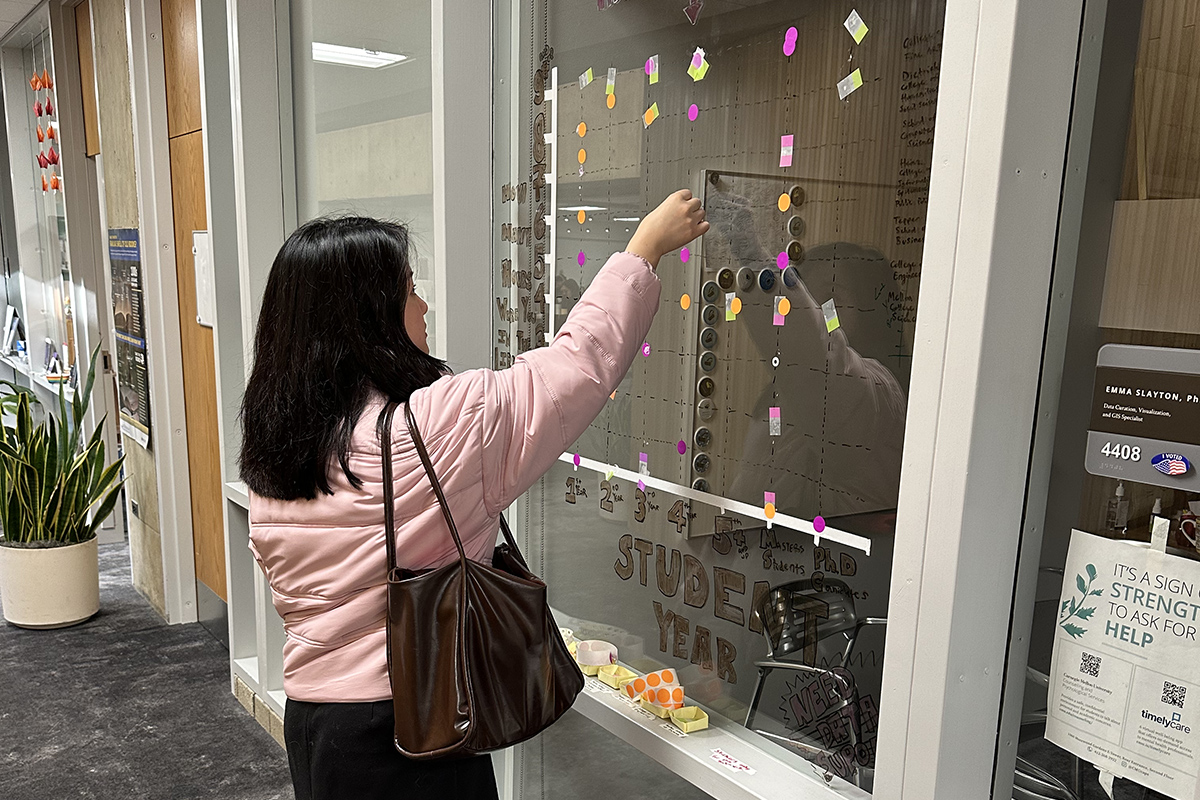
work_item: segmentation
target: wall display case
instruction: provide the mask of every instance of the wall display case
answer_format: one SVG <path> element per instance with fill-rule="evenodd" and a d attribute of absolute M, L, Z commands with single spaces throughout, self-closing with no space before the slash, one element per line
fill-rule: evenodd
<path fill-rule="evenodd" d="M 70 266 L 63 158 L 62 132 L 48 9 L 42 8 L 9 33 L 0 46 L 4 80 L 5 113 L 12 198 L 12 228 L 5 233 L 13 239 L 16 263 L 9 262 L 9 304 L 15 311 L 4 333 L 5 361 L 19 374 L 48 390 L 62 381 L 72 386 L 72 371 L 77 359 L 75 316 L 77 304 Z"/>
<path fill-rule="evenodd" d="M 703 200 L 713 230 L 661 261 L 662 298 L 657 318 L 635 363 L 601 414 L 531 495 L 528 528 L 561 623 L 577 638 L 613 642 L 621 664 L 638 674 L 675 670 L 688 703 L 703 709 L 728 742 L 748 743 L 759 763 L 775 761 L 850 793 L 872 789 L 900 471 L 929 190 L 945 9 L 942 2 L 868 2 L 851 11 L 839 3 L 707 5 L 694 21 L 674 6 L 617 3 L 607 8 L 548 0 L 545 48 L 535 56 L 529 107 L 520 95 L 498 99 L 496 137 L 517 116 L 533 137 L 507 145 L 533 168 L 527 174 L 496 170 L 495 367 L 549 340 L 610 254 L 622 249 L 644 214 L 674 189 L 686 188 Z M 554 765 L 526 776 L 527 790 L 554 780 Z"/>

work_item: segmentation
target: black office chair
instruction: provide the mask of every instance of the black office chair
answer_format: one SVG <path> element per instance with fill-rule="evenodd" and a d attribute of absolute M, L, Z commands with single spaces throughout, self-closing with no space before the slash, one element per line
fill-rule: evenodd
<path fill-rule="evenodd" d="M 756 609 L 762 624 L 768 648 L 768 659 L 755 662 L 758 673 L 754 694 L 747 713 L 746 728 L 752 728 L 767 677 L 776 670 L 828 677 L 835 682 L 840 701 L 823 712 L 822 720 L 845 709 L 849 709 L 851 746 L 857 746 L 859 733 L 859 694 L 852 675 L 845 669 L 862 628 L 869 625 L 885 625 L 887 620 L 880 618 L 858 618 L 852 592 L 847 584 L 837 579 L 825 579 L 816 585 L 810 578 L 785 584 L 769 590 L 761 599 Z M 838 653 L 830 667 L 818 666 L 818 643 L 831 639 L 837 646 Z M 782 740 L 808 756 L 828 751 L 808 743 L 771 735 L 772 739 Z M 810 731 L 802 730 L 801 734 L 815 733 L 815 719 Z"/>

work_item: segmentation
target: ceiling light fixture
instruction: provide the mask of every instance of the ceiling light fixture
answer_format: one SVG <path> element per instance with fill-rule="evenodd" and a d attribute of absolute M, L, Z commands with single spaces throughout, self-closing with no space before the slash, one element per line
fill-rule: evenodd
<path fill-rule="evenodd" d="M 403 62 L 409 60 L 406 55 L 319 42 L 312 42 L 312 57 L 314 61 L 319 62 L 375 69 Z"/>

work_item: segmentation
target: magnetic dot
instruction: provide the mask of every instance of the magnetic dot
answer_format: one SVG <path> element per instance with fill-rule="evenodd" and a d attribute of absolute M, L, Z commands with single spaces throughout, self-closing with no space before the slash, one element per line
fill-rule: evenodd
<path fill-rule="evenodd" d="M 574 466 L 578 467 L 581 463 L 581 459 L 580 454 L 576 453 L 573 458 L 573 462 Z"/>
<path fill-rule="evenodd" d="M 779 360 L 778 356 L 774 357 L 773 356 L 772 363 L 773 367 L 777 368 L 779 365 Z"/>
<path fill-rule="evenodd" d="M 609 109 L 613 109 L 615 106 L 615 94 L 607 94 L 606 104 Z"/>
<path fill-rule="evenodd" d="M 651 75 L 653 71 L 653 60 L 652 58 L 645 61 L 645 75 Z"/>
<path fill-rule="evenodd" d="M 680 440 L 677 444 L 677 450 L 680 455 L 684 455 L 687 450 L 687 446 L 685 440 Z"/>
<path fill-rule="evenodd" d="M 683 247 L 680 252 L 680 258 L 681 262 L 686 263 L 690 260 L 691 255 L 689 247 Z"/>
<path fill-rule="evenodd" d="M 731 300 L 730 309 L 735 315 L 740 313 L 742 306 L 742 301 L 736 297 Z"/>
<path fill-rule="evenodd" d="M 587 126 L 585 122 L 580 122 L 576 129 L 578 136 L 582 138 L 586 135 L 587 130 Z"/>
<path fill-rule="evenodd" d="M 647 358 L 651 353 L 651 347 L 648 342 L 644 342 L 641 349 L 642 355 Z"/>
<path fill-rule="evenodd" d="M 814 528 L 816 532 L 820 533 L 824 531 L 826 527 L 825 521 L 823 517 L 818 515 L 814 518 L 813 523 Z"/>
<path fill-rule="evenodd" d="M 674 682 L 676 679 L 674 674 L 671 670 L 667 669 L 662 672 L 663 680 L 669 683 Z"/>
<path fill-rule="evenodd" d="M 790 311 L 791 306 L 788 298 L 784 297 L 780 299 L 778 306 L 778 313 L 783 316 L 786 316 Z"/>
<path fill-rule="evenodd" d="M 792 26 L 785 33 L 785 40 L 790 40 L 795 41 L 798 37 L 798 31 L 796 27 Z"/>
<path fill-rule="evenodd" d="M 787 212 L 791 205 L 791 199 L 789 194 L 785 192 L 780 195 L 778 201 L 778 207 L 781 212 Z"/>
<path fill-rule="evenodd" d="M 775 505 L 772 503 L 766 503 L 764 507 L 764 513 L 767 519 L 772 519 L 775 517 L 776 511 Z"/>
<path fill-rule="evenodd" d="M 699 111 L 698 106 L 694 103 L 689 106 L 688 113 L 688 119 L 693 122 L 697 119 Z"/>
<path fill-rule="evenodd" d="M 703 57 L 701 53 L 697 52 L 693 54 L 693 57 L 691 63 L 692 67 L 697 68 L 697 69 L 701 67 L 703 62 Z"/>
<path fill-rule="evenodd" d="M 581 164 L 585 163 L 587 156 L 585 149 L 581 148 L 578 152 L 578 162 Z"/>
<path fill-rule="evenodd" d="M 781 270 L 787 269 L 788 264 L 788 257 L 786 251 L 781 251 L 777 257 L 777 267 Z"/>
<path fill-rule="evenodd" d="M 683 310 L 689 309 L 691 304 L 691 299 L 689 294 L 686 293 L 681 296 L 680 301 L 680 305 Z"/>
<path fill-rule="evenodd" d="M 646 681 L 650 687 L 656 687 L 660 685 L 661 680 L 660 676 L 656 673 L 651 673 L 646 676 Z"/>
<path fill-rule="evenodd" d="M 580 251 L 577 256 L 577 262 L 580 267 L 584 266 L 586 262 L 586 256 L 584 252 Z"/>
<path fill-rule="evenodd" d="M 672 693 L 672 699 L 676 702 L 682 702 L 684 693 L 682 688 L 676 687 Z"/>
<path fill-rule="evenodd" d="M 791 56 L 794 54 L 796 45 L 796 40 L 790 38 L 785 40 L 783 47 L 783 52 L 785 56 Z"/>
<path fill-rule="evenodd" d="M 657 693 L 657 699 L 659 704 L 662 705 L 669 703 L 671 694 L 669 690 L 665 688 L 660 688 Z"/>
<path fill-rule="evenodd" d="M 579 224 L 584 224 L 586 221 L 586 214 L 584 210 L 579 210 L 577 215 L 577 219 Z"/>

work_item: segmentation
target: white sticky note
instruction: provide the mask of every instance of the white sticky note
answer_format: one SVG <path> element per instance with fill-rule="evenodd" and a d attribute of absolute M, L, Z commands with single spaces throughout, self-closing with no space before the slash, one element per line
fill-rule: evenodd
<path fill-rule="evenodd" d="M 615 85 L 616 71 L 615 67 L 610 67 L 607 71 L 606 94 L 612 96 L 615 92 Z"/>
<path fill-rule="evenodd" d="M 1152 516 L 1151 541 L 1151 548 L 1164 553 L 1166 552 L 1170 524 L 1170 520 L 1164 517 Z"/>
<path fill-rule="evenodd" d="M 769 435 L 773 436 L 777 436 L 781 435 L 781 415 L 779 407 L 769 407 Z"/>
<path fill-rule="evenodd" d="M 794 150 L 794 135 L 790 134 L 786 135 L 781 135 L 780 156 L 779 167 L 789 167 L 792 165 Z"/>
<path fill-rule="evenodd" d="M 593 69 L 589 67 L 586 71 L 579 76 L 579 86 L 581 90 L 591 83 L 594 78 L 593 73 Z"/>
<path fill-rule="evenodd" d="M 856 10 L 852 10 L 847 18 L 844 22 L 844 26 L 854 39 L 856 44 L 860 44 L 869 31 L 869 29 Z"/>
<path fill-rule="evenodd" d="M 837 87 L 839 99 L 843 100 L 850 94 L 863 85 L 860 69 L 856 69 L 849 75 L 837 83 Z"/>
<path fill-rule="evenodd" d="M 831 297 L 829 300 L 822 304 L 821 308 L 824 316 L 827 328 L 827 332 L 831 333 L 841 326 L 834 301 Z"/>

